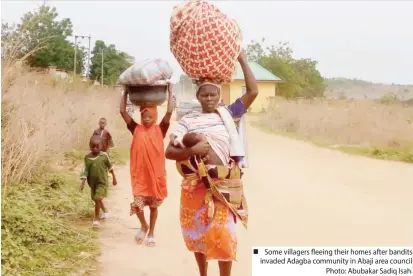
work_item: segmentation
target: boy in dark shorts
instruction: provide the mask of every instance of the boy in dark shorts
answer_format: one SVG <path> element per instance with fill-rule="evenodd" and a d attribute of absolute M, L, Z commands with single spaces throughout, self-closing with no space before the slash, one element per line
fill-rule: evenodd
<path fill-rule="evenodd" d="M 95 204 L 95 212 L 93 222 L 93 226 L 96 227 L 100 226 L 99 219 L 108 219 L 109 214 L 103 203 L 103 199 L 107 196 L 108 184 L 108 172 L 112 173 L 113 185 L 117 185 L 117 182 L 112 163 L 107 154 L 101 150 L 101 137 L 96 135 L 91 137 L 89 145 L 91 152 L 86 155 L 84 159 L 84 168 L 81 177 L 81 181 L 80 190 L 84 190 L 86 180 L 91 190 L 91 197 Z M 99 217 L 101 208 L 104 213 L 102 217 Z"/>
<path fill-rule="evenodd" d="M 113 142 L 112 137 L 109 131 L 105 129 L 107 124 L 107 120 L 105 118 L 101 118 L 99 121 L 99 128 L 94 131 L 92 135 L 93 136 L 99 136 L 101 140 L 101 149 L 104 153 L 105 151 L 107 154 L 109 149 L 114 147 L 114 143 Z"/>

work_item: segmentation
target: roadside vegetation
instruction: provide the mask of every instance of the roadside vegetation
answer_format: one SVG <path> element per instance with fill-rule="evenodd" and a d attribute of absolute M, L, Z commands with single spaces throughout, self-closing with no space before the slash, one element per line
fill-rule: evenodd
<path fill-rule="evenodd" d="M 393 85 L 377 84 L 355 79 L 351 80 L 342 78 L 332 79 L 324 79 L 317 68 L 317 61 L 307 58 L 295 58 L 294 53 L 287 42 L 265 47 L 265 38 L 259 42 L 253 41 L 247 46 L 247 54 L 250 60 L 257 62 L 282 79 L 282 83 L 277 83 L 276 97 L 270 98 L 269 108 L 262 113 L 254 114 L 253 124 L 267 131 L 279 134 L 287 135 L 292 138 L 307 140 L 321 146 L 329 147 L 349 153 L 363 155 L 381 159 L 394 160 L 413 163 L 413 130 L 412 85 Z"/>
<path fill-rule="evenodd" d="M 267 111 L 261 115 L 254 116 L 253 125 L 273 133 L 286 135 L 292 138 L 310 141 L 318 145 L 335 149 L 350 153 L 388 160 L 395 160 L 404 162 L 413 163 L 413 108 L 406 103 L 392 102 L 379 103 L 368 100 L 338 100 L 316 99 L 298 99 L 288 100 L 281 98 L 273 98 Z"/>
<path fill-rule="evenodd" d="M 72 26 L 69 19 L 58 20 L 57 11 L 44 5 L 39 10 L 25 14 L 20 24 L 12 25 L 2 24 L 2 136 L 2 193 L 1 198 L 2 206 L 2 275 L 42 276 L 91 275 L 96 267 L 95 260 L 99 251 L 96 232 L 91 229 L 91 224 L 93 209 L 89 191 L 79 192 L 79 176 L 84 155 L 88 152 L 88 141 L 94 129 L 98 127 L 99 118 L 106 117 L 108 121 L 108 128 L 114 137 L 115 147 L 112 153 L 115 165 L 123 165 L 128 156 L 128 148 L 130 136 L 126 131 L 118 113 L 119 92 L 112 89 L 93 86 L 76 78 L 61 78 L 47 71 L 48 66 L 56 66 L 60 69 L 69 70 L 73 67 L 74 46 L 66 39 L 71 33 Z M 78 74 L 84 69 L 84 48 L 78 51 Z M 117 72 L 112 72 L 104 82 L 110 84 Z M 114 60 L 120 57 L 113 45 L 111 54 Z M 121 67 L 127 66 L 127 54 L 123 54 Z M 124 69 L 119 67 L 115 71 Z"/>
<path fill-rule="evenodd" d="M 79 182 L 78 178 L 84 156 L 88 151 L 88 141 L 93 131 L 97 126 L 100 117 L 106 117 L 108 121 L 108 129 L 112 132 L 116 146 L 112 153 L 115 165 L 121 166 L 128 157 L 129 136 L 126 132 L 117 112 L 118 94 L 113 89 L 95 88 L 79 83 L 69 83 L 65 81 L 57 81 L 47 74 L 35 73 L 23 70 L 3 96 L 2 101 L 2 275 L 66 275 L 93 260 L 97 251 L 96 240 L 96 233 L 89 228 L 93 206 L 87 189 L 82 193 L 78 192 Z"/>

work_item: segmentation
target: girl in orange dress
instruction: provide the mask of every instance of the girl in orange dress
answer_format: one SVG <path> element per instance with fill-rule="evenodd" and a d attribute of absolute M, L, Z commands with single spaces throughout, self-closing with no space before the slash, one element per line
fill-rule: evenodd
<path fill-rule="evenodd" d="M 141 228 L 135 238 L 137 244 L 141 244 L 145 241 L 146 246 L 155 246 L 155 238 L 154 234 L 155 226 L 158 214 L 158 208 L 167 196 L 166 177 L 164 146 L 163 140 L 168 130 L 173 109 L 171 86 L 169 86 L 168 109 L 160 124 L 157 124 L 158 114 L 156 106 L 144 107 L 140 107 L 141 119 L 141 124 L 137 124 L 131 117 L 126 110 L 126 96 L 123 92 L 120 105 L 120 111 L 123 118 L 133 136 L 130 152 L 130 169 L 132 189 L 134 200 L 130 206 L 130 215 L 136 214 L 141 224 Z M 143 210 L 145 206 L 149 206 L 150 213 L 149 226 L 146 220 Z"/>

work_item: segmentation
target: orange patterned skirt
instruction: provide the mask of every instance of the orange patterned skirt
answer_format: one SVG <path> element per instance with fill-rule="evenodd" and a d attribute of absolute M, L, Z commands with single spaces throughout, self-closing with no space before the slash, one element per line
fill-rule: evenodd
<path fill-rule="evenodd" d="M 130 205 L 130 215 L 138 214 L 142 212 L 143 212 L 145 206 L 149 206 L 151 208 L 158 208 L 163 202 L 163 200 L 159 199 L 154 198 L 156 197 L 140 196 L 134 196 L 134 200 Z"/>
<path fill-rule="evenodd" d="M 208 207 L 205 201 L 206 188 L 200 181 L 195 189 L 188 190 L 182 187 L 181 196 L 180 219 L 184 240 L 189 251 L 201 253 L 205 255 L 207 260 L 230 261 L 236 260 L 237 244 L 235 229 L 235 220 L 234 216 L 226 206 L 218 200 L 214 199 L 215 209 L 214 215 L 210 220 L 208 217 Z"/>

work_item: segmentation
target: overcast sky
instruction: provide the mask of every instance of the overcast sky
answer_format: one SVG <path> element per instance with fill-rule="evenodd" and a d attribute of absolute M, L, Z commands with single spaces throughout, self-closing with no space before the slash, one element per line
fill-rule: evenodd
<path fill-rule="evenodd" d="M 357 78 L 375 82 L 407 84 L 413 84 L 413 1 L 250 1 L 212 1 L 225 13 L 237 20 L 242 30 L 245 44 L 253 40 L 260 40 L 263 36 L 270 45 L 283 41 L 290 42 L 296 58 L 306 57 L 318 60 L 318 68 L 324 77 L 336 77 Z M 154 57 L 167 58 L 177 73 L 182 72 L 169 49 L 169 21 L 172 7 L 180 2 L 170 1 L 46 1 L 56 7 L 60 17 L 69 17 L 74 27 L 74 35 L 92 35 L 92 49 L 95 40 L 103 40 L 108 44 L 115 44 L 117 48 L 130 54 L 137 59 Z M 40 6 L 44 1 L 14 1 L 1 1 L 1 12 L 2 20 L 8 22 L 18 22 L 23 14 Z"/>

